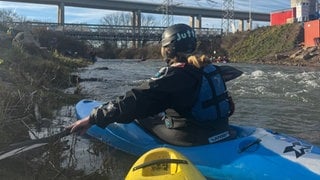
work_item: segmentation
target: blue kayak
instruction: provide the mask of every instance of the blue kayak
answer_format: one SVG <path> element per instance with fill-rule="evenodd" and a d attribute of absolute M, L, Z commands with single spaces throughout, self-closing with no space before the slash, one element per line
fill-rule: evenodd
<path fill-rule="evenodd" d="M 128 124 L 112 123 L 105 129 L 93 126 L 86 132 L 91 136 L 100 140 L 118 149 L 133 155 L 140 156 L 153 148 L 166 147 L 171 148 L 181 153 L 191 161 L 205 177 L 216 179 L 311 179 L 320 179 L 320 148 L 300 139 L 283 134 L 274 132 L 266 129 L 253 127 L 232 125 L 232 127 L 237 133 L 237 137 L 231 140 L 217 143 L 199 146 L 185 147 L 170 145 L 151 135 L 142 128 L 137 123 L 133 122 Z M 82 100 L 76 104 L 76 110 L 77 118 L 81 119 L 89 115 L 93 108 L 98 106 L 102 103 L 100 101 Z"/>

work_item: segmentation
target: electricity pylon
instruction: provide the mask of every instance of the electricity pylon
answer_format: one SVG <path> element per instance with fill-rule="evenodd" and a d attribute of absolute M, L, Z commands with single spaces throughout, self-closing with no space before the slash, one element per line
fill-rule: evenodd
<path fill-rule="evenodd" d="M 167 27 L 173 24 L 174 23 L 173 16 L 173 9 L 172 11 L 173 0 L 163 0 L 161 8 L 163 12 L 162 25 Z"/>
<path fill-rule="evenodd" d="M 230 32 L 230 28 L 234 28 L 234 0 L 223 0 L 222 7 L 222 9 L 224 12 L 221 23 L 221 27 L 226 35 L 227 34 Z"/>

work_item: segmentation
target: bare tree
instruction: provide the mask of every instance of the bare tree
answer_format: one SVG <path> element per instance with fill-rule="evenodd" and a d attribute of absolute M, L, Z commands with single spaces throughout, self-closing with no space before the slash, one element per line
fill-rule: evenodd
<path fill-rule="evenodd" d="M 141 25 L 144 26 L 155 26 L 157 24 L 154 16 L 150 15 L 142 15 L 141 18 Z"/>
<path fill-rule="evenodd" d="M 21 17 L 15 12 L 11 10 L 2 9 L 1 11 L 0 9 L 0 20 L 3 22 L 13 22 L 22 20 L 22 17 Z"/>
<path fill-rule="evenodd" d="M 132 15 L 131 13 L 127 13 L 121 12 L 123 13 L 116 13 L 107 15 L 102 18 L 101 22 L 106 25 L 115 26 L 131 26 L 132 24 Z M 154 16 L 141 14 L 141 25 L 144 26 L 153 26 L 156 24 Z"/>
<path fill-rule="evenodd" d="M 102 18 L 102 23 L 106 25 L 115 26 L 130 26 L 132 24 L 131 19 L 131 15 L 128 13 L 115 13 L 113 14 L 107 15 Z"/>
<path fill-rule="evenodd" d="M 1 23 L 4 27 L 8 27 L 13 26 L 13 23 L 16 22 L 26 22 L 25 17 L 20 16 L 15 12 L 11 10 L 1 9 L 0 12 L 0 19 Z"/>
<path fill-rule="evenodd" d="M 106 28 L 101 30 L 102 31 L 115 34 L 114 35 L 114 41 L 117 41 L 117 44 L 125 48 L 128 47 L 128 41 L 123 41 L 119 40 L 124 38 L 122 37 L 129 36 L 131 32 L 132 33 L 137 33 L 138 31 L 139 36 L 146 36 L 152 28 L 156 24 L 154 16 L 141 14 L 141 26 L 143 27 L 138 27 L 141 29 L 135 29 L 135 31 L 132 27 L 132 18 L 133 18 L 131 13 L 127 13 L 121 12 L 123 13 L 116 13 L 107 15 L 103 17 L 101 21 L 102 23 L 103 24 L 107 26 Z M 142 43 L 145 44 L 145 42 Z"/>

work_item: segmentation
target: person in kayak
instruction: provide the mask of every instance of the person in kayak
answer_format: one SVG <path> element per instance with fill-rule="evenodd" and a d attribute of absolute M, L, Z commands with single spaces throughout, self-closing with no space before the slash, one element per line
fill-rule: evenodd
<path fill-rule="evenodd" d="M 227 139 L 231 137 L 228 119 L 234 110 L 234 105 L 232 100 L 227 91 L 226 86 L 218 67 L 210 63 L 204 63 L 204 58 L 199 58 L 195 56 L 190 56 L 192 52 L 196 50 L 196 36 L 195 32 L 190 26 L 183 24 L 176 24 L 166 28 L 162 35 L 161 46 L 161 53 L 167 66 L 162 68 L 150 81 L 144 83 L 138 87 L 132 89 L 116 99 L 105 103 L 98 107 L 92 110 L 91 114 L 67 127 L 70 131 L 84 134 L 88 128 L 94 125 L 104 128 L 111 123 L 128 123 L 135 121 L 140 124 L 143 128 L 167 143 L 180 146 L 190 146 L 201 145 L 218 142 Z"/>

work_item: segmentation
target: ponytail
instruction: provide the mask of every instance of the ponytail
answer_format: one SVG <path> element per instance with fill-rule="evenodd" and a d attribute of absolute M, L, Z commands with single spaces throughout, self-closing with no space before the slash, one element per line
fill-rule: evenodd
<path fill-rule="evenodd" d="M 188 60 L 188 63 L 193 65 L 197 67 L 198 68 L 200 68 L 207 65 L 212 63 L 209 58 L 204 55 L 199 56 L 197 55 L 191 55 L 193 56 L 189 56 L 187 60 Z"/>

